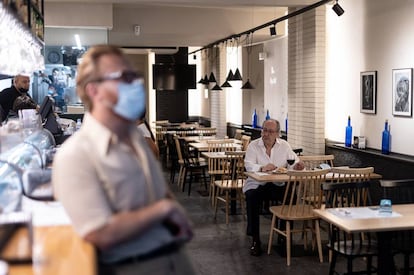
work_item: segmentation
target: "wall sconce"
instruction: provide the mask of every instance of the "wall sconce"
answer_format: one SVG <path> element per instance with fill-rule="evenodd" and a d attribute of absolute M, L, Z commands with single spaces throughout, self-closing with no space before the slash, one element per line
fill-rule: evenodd
<path fill-rule="evenodd" d="M 342 7 L 338 4 L 338 0 L 336 0 L 336 2 L 332 8 L 337 15 L 340 16 L 344 13 L 344 11 Z"/>

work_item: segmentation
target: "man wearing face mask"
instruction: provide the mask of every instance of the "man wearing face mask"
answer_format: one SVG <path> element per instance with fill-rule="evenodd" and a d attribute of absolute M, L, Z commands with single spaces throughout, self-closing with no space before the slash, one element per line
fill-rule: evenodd
<path fill-rule="evenodd" d="M 1 122 L 2 121 L 6 120 L 9 115 L 9 111 L 13 109 L 13 105 L 16 99 L 20 96 L 28 96 L 30 99 L 30 95 L 28 93 L 30 85 L 30 77 L 26 75 L 16 75 L 13 80 L 13 85 L 9 88 L 7 88 L 0 92 L 0 104 L 4 112 L 1 118 Z"/>
<path fill-rule="evenodd" d="M 171 197 L 160 166 L 136 126 L 136 121 L 142 116 L 145 109 L 145 93 L 142 77 L 136 74 L 119 48 L 106 45 L 100 45 L 90 48 L 83 56 L 83 60 L 78 67 L 77 92 L 87 110 L 81 128 L 61 146 L 54 158 L 52 181 L 56 197 L 63 205 L 79 235 L 98 249 L 99 274 L 195 274 L 192 264 L 187 255 L 183 244 L 192 238 L 192 230 L 187 216 L 181 206 Z"/>

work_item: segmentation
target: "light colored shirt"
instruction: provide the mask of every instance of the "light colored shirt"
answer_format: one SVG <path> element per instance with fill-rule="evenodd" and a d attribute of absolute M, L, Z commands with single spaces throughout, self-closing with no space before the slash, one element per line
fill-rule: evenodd
<path fill-rule="evenodd" d="M 130 128 L 130 139 L 135 150 L 118 140 L 114 134 L 89 114 L 86 114 L 82 127 L 59 148 L 54 159 L 52 181 L 55 195 L 63 205 L 69 216 L 76 231 L 83 236 L 105 225 L 114 213 L 138 209 L 166 196 L 167 188 L 160 166 L 135 126 Z M 134 255 L 144 254 L 172 242 L 173 238 L 167 229 L 161 223 L 153 226 L 134 239 L 125 242 L 105 251 L 100 251 L 100 261 L 110 263 Z"/>
<path fill-rule="evenodd" d="M 295 162 L 296 164 L 299 160 L 298 156 L 294 153 L 289 143 L 282 139 L 277 138 L 276 141 L 271 150 L 270 156 L 266 154 L 266 149 L 262 138 L 258 138 L 250 143 L 246 151 L 245 160 L 245 167 L 247 172 L 255 172 L 260 171 L 261 167 L 266 165 L 270 163 L 278 167 L 287 167 L 287 159 L 291 156 L 295 156 Z M 243 193 L 251 189 L 256 189 L 260 185 L 265 184 L 256 181 L 252 178 L 248 177 L 244 186 L 243 187 Z M 285 183 L 274 183 L 278 185 L 282 185 Z"/>
<path fill-rule="evenodd" d="M 147 138 L 151 138 L 151 134 L 147 128 L 145 124 L 146 123 L 142 123 L 137 126 L 137 127 L 140 132 L 142 135 L 142 136 Z"/>

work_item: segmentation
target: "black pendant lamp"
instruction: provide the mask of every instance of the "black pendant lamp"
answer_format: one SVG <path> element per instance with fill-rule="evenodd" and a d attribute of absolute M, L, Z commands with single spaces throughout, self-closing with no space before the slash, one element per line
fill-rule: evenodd
<path fill-rule="evenodd" d="M 236 70 L 233 76 L 232 81 L 241 81 L 242 79 L 242 77 L 238 68 L 236 68 Z"/>
<path fill-rule="evenodd" d="M 231 69 L 230 69 L 226 79 L 226 81 L 232 81 L 234 76 L 234 75 Z"/>
<path fill-rule="evenodd" d="M 251 84 L 249 78 L 241 88 L 242 89 L 255 89 L 253 85 Z"/>
<path fill-rule="evenodd" d="M 221 86 L 223 89 L 223 87 L 226 88 L 232 87 L 230 83 L 229 83 L 227 79 L 226 80 Z"/>
<path fill-rule="evenodd" d="M 220 86 L 216 83 L 216 85 L 211 89 L 217 91 L 221 91 L 222 90 Z"/>
<path fill-rule="evenodd" d="M 208 80 L 208 82 L 212 83 L 213 82 L 217 82 L 213 72 L 212 71 Z"/>

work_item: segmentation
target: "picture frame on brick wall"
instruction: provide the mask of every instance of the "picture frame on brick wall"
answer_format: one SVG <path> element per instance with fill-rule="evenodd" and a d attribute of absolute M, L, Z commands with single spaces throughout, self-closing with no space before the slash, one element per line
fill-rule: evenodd
<path fill-rule="evenodd" d="M 413 68 L 406 68 L 404 69 L 393 69 L 392 72 L 392 115 L 397 116 L 412 117 L 412 98 L 413 94 L 412 85 Z"/>
<path fill-rule="evenodd" d="M 376 114 L 376 110 L 377 80 L 377 71 L 367 71 L 365 72 L 361 72 L 360 75 L 360 87 L 361 87 L 360 91 L 361 95 L 360 100 L 361 101 L 360 106 L 360 113 Z"/>

